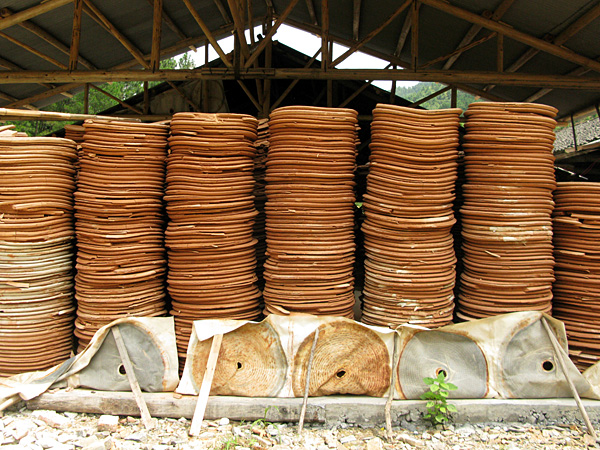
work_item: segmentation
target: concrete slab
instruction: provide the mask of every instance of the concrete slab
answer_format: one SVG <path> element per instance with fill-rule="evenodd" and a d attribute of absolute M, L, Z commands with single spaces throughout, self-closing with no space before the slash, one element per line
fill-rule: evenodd
<path fill-rule="evenodd" d="M 573 399 L 471 399 L 465 400 L 450 400 L 459 410 L 453 416 L 453 423 L 512 422 L 549 424 L 554 423 L 581 423 L 581 415 Z M 44 394 L 25 403 L 29 409 L 45 409 L 86 413 L 139 416 L 139 411 L 132 392 L 106 392 L 77 389 L 72 391 L 62 390 Z M 329 426 L 340 423 L 367 426 L 382 426 L 385 422 L 384 415 L 385 399 L 381 398 L 347 396 L 309 397 L 305 422 L 310 423 L 320 423 Z M 274 422 L 297 422 L 300 414 L 302 398 L 253 398 L 224 396 L 209 398 L 205 418 L 211 420 L 226 417 L 232 420 L 250 421 L 264 419 Z M 152 417 L 192 418 L 197 398 L 170 393 L 143 393 Z M 424 401 L 400 400 L 392 403 L 392 414 L 393 424 L 398 425 L 404 421 L 416 423 L 422 422 L 422 415 L 425 410 Z M 600 423 L 600 401 L 582 400 L 593 423 Z"/>

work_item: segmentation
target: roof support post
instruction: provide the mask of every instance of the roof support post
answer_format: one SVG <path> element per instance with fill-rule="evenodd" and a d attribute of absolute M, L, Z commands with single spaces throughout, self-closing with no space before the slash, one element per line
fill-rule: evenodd
<path fill-rule="evenodd" d="M 160 49 L 162 29 L 163 0 L 154 0 L 153 11 L 153 20 L 152 43 L 151 50 L 150 67 L 152 71 L 158 70 L 160 66 Z"/>
<path fill-rule="evenodd" d="M 411 27 L 411 66 L 414 71 L 417 71 L 418 65 L 418 50 L 419 20 L 419 15 L 418 0 L 413 0 L 412 4 Z"/>
<path fill-rule="evenodd" d="M 81 32 L 82 11 L 83 7 L 83 0 L 74 0 L 74 5 L 73 22 L 71 44 L 70 48 L 69 69 L 71 71 L 76 70 L 77 68 L 79 56 L 79 48 Z"/>
<path fill-rule="evenodd" d="M 321 0 L 321 67 L 323 71 L 326 71 L 328 66 L 328 62 L 330 58 L 329 51 L 329 4 L 328 0 Z"/>
<path fill-rule="evenodd" d="M 83 113 L 85 114 L 89 114 L 89 83 L 86 83 L 84 87 L 83 104 Z"/>

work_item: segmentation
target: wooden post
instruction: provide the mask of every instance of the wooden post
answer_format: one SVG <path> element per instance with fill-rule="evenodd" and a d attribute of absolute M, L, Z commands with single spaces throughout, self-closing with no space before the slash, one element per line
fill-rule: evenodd
<path fill-rule="evenodd" d="M 145 115 L 149 114 L 150 110 L 150 105 L 149 86 L 149 82 L 144 80 L 143 85 L 143 98 L 144 96 L 143 111 L 144 115 Z"/>
<path fill-rule="evenodd" d="M 202 382 L 198 397 L 198 401 L 194 413 L 189 433 L 190 436 L 198 436 L 200 431 L 210 392 L 215 371 L 219 353 L 222 344 L 223 334 L 217 334 L 213 336 L 210 352 L 208 358 L 206 370 Z"/>
<path fill-rule="evenodd" d="M 84 87 L 84 91 L 83 104 L 84 114 L 88 114 L 89 112 L 89 83 L 86 83 Z"/>
<path fill-rule="evenodd" d="M 456 108 L 457 106 L 457 88 L 454 86 L 452 86 L 451 91 L 451 108 Z"/>
<path fill-rule="evenodd" d="M 390 104 L 394 104 L 395 103 L 396 91 L 397 82 L 396 80 L 392 80 L 392 83 L 390 93 L 389 102 Z M 395 70 L 397 70 L 397 66 L 395 64 L 392 69 Z"/>
<path fill-rule="evenodd" d="M 322 70 L 327 70 L 328 64 L 330 57 L 328 49 L 329 33 L 329 13 L 328 0 L 321 0 L 321 54 L 321 66 Z"/>
<path fill-rule="evenodd" d="M 418 67 L 418 50 L 419 18 L 419 7 L 418 0 L 414 0 L 412 6 L 412 10 L 411 41 L 411 59 L 412 68 L 415 72 Z"/>
<path fill-rule="evenodd" d="M 71 44 L 70 48 L 69 69 L 71 71 L 76 70 L 78 62 L 79 56 L 79 51 L 81 31 L 81 24 L 83 4 L 83 0 L 74 0 L 74 9 L 73 22 Z"/>
<path fill-rule="evenodd" d="M 126 372 L 127 377 L 131 387 L 134 397 L 139 408 L 140 409 L 142 421 L 146 429 L 152 429 L 154 426 L 146 404 L 143 398 L 139 384 L 135 375 L 135 372 L 127 351 L 126 347 L 119 329 L 119 324 L 111 328 L 112 333 L 120 356 Z"/>
<path fill-rule="evenodd" d="M 151 70 L 154 71 L 158 70 L 160 66 L 160 47 L 161 43 L 162 23 L 163 4 L 163 0 L 154 0 L 153 19 L 153 26 L 150 65 Z"/>

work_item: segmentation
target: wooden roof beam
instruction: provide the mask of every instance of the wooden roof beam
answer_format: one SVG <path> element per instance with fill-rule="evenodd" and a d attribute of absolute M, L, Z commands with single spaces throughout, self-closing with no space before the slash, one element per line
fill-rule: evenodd
<path fill-rule="evenodd" d="M 214 0 L 214 2 L 222 16 L 227 25 L 232 23 L 232 21 L 228 14 L 226 9 L 223 4 L 220 0 Z"/>
<path fill-rule="evenodd" d="M 419 67 L 420 69 L 424 69 L 433 65 L 439 62 L 461 54 L 489 40 L 495 37 L 499 33 L 492 32 L 475 41 L 470 43 L 464 46 L 459 48 L 448 54 L 434 59 L 424 64 Z"/>
<path fill-rule="evenodd" d="M 312 0 L 305 0 L 306 4 L 312 24 L 316 26 L 318 26 L 318 20 L 317 20 L 315 8 Z"/>
<path fill-rule="evenodd" d="M 85 4 L 84 6 L 84 10 L 90 17 L 96 21 L 121 43 L 138 62 L 138 63 L 144 67 L 149 67 L 149 63 L 144 57 L 140 50 L 131 43 L 109 20 L 92 2 L 91 0 L 83 0 Z"/>
<path fill-rule="evenodd" d="M 585 13 L 568 27 L 560 33 L 553 39 L 549 37 L 547 40 L 559 46 L 564 44 L 572 37 L 588 25 L 594 20 L 600 16 L 600 3 Z M 515 72 L 518 70 L 540 52 L 540 50 L 535 48 L 530 48 L 525 52 L 513 63 L 504 71 L 511 72 Z M 495 85 L 489 85 L 483 89 L 487 91 L 494 89 Z"/>
<path fill-rule="evenodd" d="M 560 46 L 545 41 L 515 29 L 507 25 L 480 16 L 465 9 L 450 4 L 442 0 L 420 0 L 425 4 L 467 21 L 477 24 L 515 40 L 548 53 L 559 58 L 587 67 L 595 71 L 600 72 L 600 63 L 592 59 Z"/>
<path fill-rule="evenodd" d="M 454 82 L 454 84 L 460 89 L 464 91 L 492 101 L 507 101 L 507 99 L 484 91 L 473 87 L 467 84 Z M 389 62 L 406 69 L 407 66 L 406 62 L 396 56 L 395 56 L 365 47 L 362 52 Z M 304 23 L 293 20 L 288 18 L 287 23 L 295 27 L 314 34 L 320 34 L 320 28 Z M 336 35 L 333 40 L 349 47 L 352 45 L 353 41 L 344 38 Z M 321 1 L 325 2 L 328 0 L 323 0 Z"/>
<path fill-rule="evenodd" d="M 240 14 L 240 9 L 239 4 L 237 0 L 227 0 L 230 11 L 233 18 L 233 22 L 235 27 L 235 30 L 244 58 L 248 59 L 250 55 L 250 50 L 247 43 L 245 35 L 245 27 L 243 18 Z"/>
<path fill-rule="evenodd" d="M 353 40 L 358 41 L 359 36 L 360 18 L 361 0 L 354 0 L 353 3 L 353 27 L 352 25 L 353 33 Z"/>
<path fill-rule="evenodd" d="M 234 67 L 218 43 L 211 31 L 204 22 L 189 0 L 182 0 L 208 40 L 218 54 L 221 59 L 228 68 Z"/>
<path fill-rule="evenodd" d="M 254 79 L 296 79 L 335 80 L 390 80 L 435 81 L 447 84 L 463 83 L 484 84 L 493 82 L 497 79 L 499 84 L 511 86 L 533 86 L 585 90 L 600 90 L 600 77 L 578 77 L 540 74 L 472 71 L 449 71 L 433 70 L 425 71 L 366 69 L 338 69 L 325 71 L 315 68 L 300 69 L 296 68 L 251 68 L 239 73 L 223 68 L 208 67 L 200 69 L 159 70 L 155 72 L 141 69 L 134 70 L 82 71 L 24 71 L 20 72 L 0 71 L 0 84 L 23 84 L 43 82 L 71 83 L 122 81 L 177 81 L 203 79 L 213 80 Z"/>
<path fill-rule="evenodd" d="M 62 69 L 67 69 L 68 66 L 52 58 L 43 52 L 27 44 L 5 33 L 0 31 L 0 37 L 5 39 L 22 48 L 44 60 Z"/>
<path fill-rule="evenodd" d="M 150 63 L 150 68 L 154 71 L 160 69 L 160 50 L 162 30 L 163 0 L 154 0 L 153 11 L 153 18 L 152 39 Z"/>
<path fill-rule="evenodd" d="M 486 11 L 482 12 L 482 16 L 490 20 L 499 21 L 513 4 L 515 0 L 503 0 L 493 13 Z M 480 25 L 473 24 L 463 38 L 457 47 L 458 48 L 464 47 L 472 42 L 483 27 Z M 443 70 L 449 70 L 452 66 L 460 56 L 460 52 L 447 61 L 443 67 Z"/>
<path fill-rule="evenodd" d="M 284 11 L 277 19 L 264 38 L 258 45 L 244 65 L 245 69 L 249 68 L 262 52 L 274 35 L 281 24 L 284 23 L 287 18 L 299 0 L 290 0 L 290 2 Z"/>
<path fill-rule="evenodd" d="M 386 27 L 414 1 L 412 0 L 405 0 L 401 6 L 393 13 L 378 27 L 372 31 L 366 36 L 358 42 L 354 44 L 343 54 L 331 63 L 330 67 L 334 67 L 336 66 L 362 47 L 378 34 Z"/>
<path fill-rule="evenodd" d="M 19 26 L 33 33 L 59 50 L 66 55 L 70 55 L 70 48 L 50 33 L 34 23 L 28 20 L 19 23 Z M 78 60 L 81 64 L 91 70 L 95 70 L 97 68 L 87 60 L 80 56 Z M 8 8 L 1 8 L 0 14 L 3 18 L 11 16 L 14 13 Z"/>
<path fill-rule="evenodd" d="M 405 44 L 412 25 L 412 9 L 408 11 L 408 12 L 405 18 L 394 54 L 394 56 L 400 56 Z M 421 3 L 417 3 L 417 9 L 421 8 Z"/>
<path fill-rule="evenodd" d="M 73 19 L 72 34 L 70 51 L 69 66 L 69 70 L 76 70 L 78 65 L 79 57 L 79 53 L 81 30 L 82 13 L 83 5 L 83 0 L 74 0 L 74 8 Z"/>
<path fill-rule="evenodd" d="M 48 0 L 46 1 L 42 1 L 39 5 L 20 11 L 0 20 L 0 30 L 2 30 L 18 24 L 65 5 L 70 3 L 74 0 Z"/>
<path fill-rule="evenodd" d="M 172 19 L 163 8 L 162 11 L 162 19 L 165 23 L 180 39 L 184 40 L 189 38 L 185 34 L 179 27 Z M 147 0 L 147 1 L 154 9 L 154 0 Z M 196 46 L 190 46 L 190 50 L 196 51 Z"/>
<path fill-rule="evenodd" d="M 321 67 L 323 70 L 327 70 L 331 56 L 329 53 L 329 0 L 321 0 L 321 25 L 320 29 L 321 43 Z"/>

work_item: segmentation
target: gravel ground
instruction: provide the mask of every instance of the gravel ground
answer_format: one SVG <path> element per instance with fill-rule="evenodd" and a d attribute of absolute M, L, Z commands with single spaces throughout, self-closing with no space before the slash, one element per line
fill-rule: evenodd
<path fill-rule="evenodd" d="M 103 416 L 74 413 L 57 413 L 53 411 L 32 411 L 22 408 L 0 414 L 0 447 L 4 450 L 18 449 L 31 450 L 103 450 L 118 449 L 171 450 L 220 449 L 233 450 L 262 449 L 285 450 L 307 449 L 316 450 L 359 450 L 408 449 L 412 448 L 466 450 L 486 449 L 503 450 L 536 449 L 574 449 L 587 447 L 588 439 L 581 428 L 574 424 L 544 425 L 494 423 L 449 425 L 442 427 L 413 426 L 409 429 L 395 427 L 393 437 L 387 440 L 383 428 L 364 428 L 339 426 L 330 428 L 307 426 L 299 436 L 296 425 L 257 421 L 250 423 L 230 422 L 226 417 L 216 421 L 205 421 L 199 437 L 189 438 L 190 419 L 153 419 L 155 426 L 153 430 L 145 430 L 139 418 L 129 417 Z"/>

